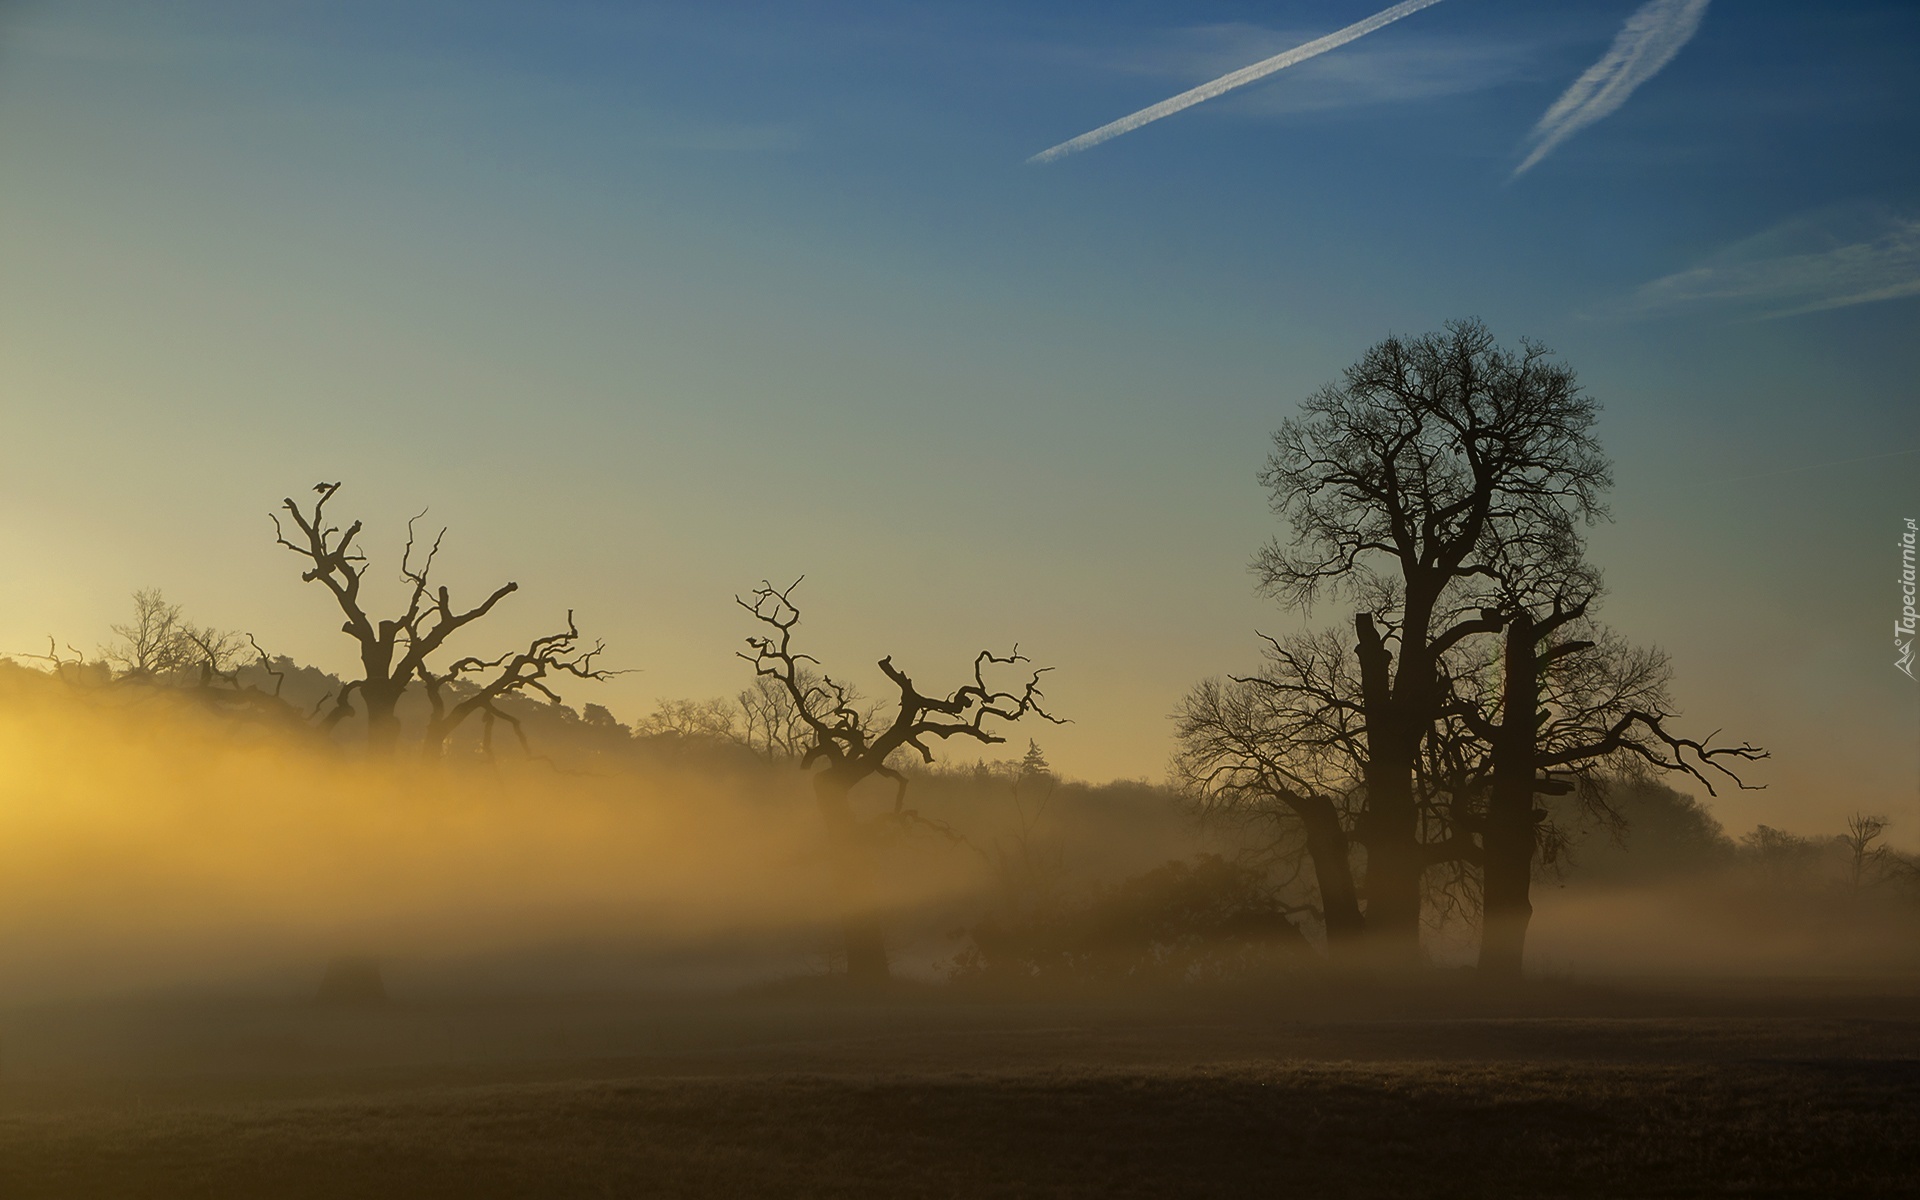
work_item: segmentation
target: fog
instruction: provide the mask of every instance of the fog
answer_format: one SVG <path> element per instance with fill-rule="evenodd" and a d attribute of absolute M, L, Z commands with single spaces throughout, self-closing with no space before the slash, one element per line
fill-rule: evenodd
<path fill-rule="evenodd" d="M 734 987 L 831 970 L 838 941 L 826 843 L 804 772 L 792 764 L 696 755 L 639 758 L 582 770 L 512 755 L 376 762 L 306 733 L 232 723 L 168 689 L 88 689 L 15 668 L 0 694 L 0 1002 L 29 1002 L 182 990 L 310 997 L 326 963 L 341 956 L 375 958 L 396 995 Z M 1531 973 L 1558 979 L 1892 974 L 1920 970 L 1912 864 L 1883 850 L 1856 861 L 1841 841 L 1768 832 L 1736 844 L 1702 807 L 1675 793 L 1646 788 L 1619 798 L 1624 825 L 1577 827 L 1569 854 L 1540 872 L 1529 955 Z M 1058 785 L 1024 795 L 1003 762 L 917 774 L 907 794 L 917 820 L 884 845 L 877 884 L 896 972 L 933 981 L 950 975 L 968 930 L 989 914 L 1071 908 L 1169 862 L 1211 853 L 1231 859 L 1271 831 L 1200 828 L 1165 787 Z M 1318 941 L 1310 875 L 1282 860 L 1263 876 L 1295 924 Z M 1470 911 L 1431 930 L 1428 953 L 1441 966 L 1471 962 L 1476 933 Z M 858 796 L 870 810 L 890 804 L 890 790 Z"/>
<path fill-rule="evenodd" d="M 818 882 L 818 823 L 798 788 L 775 794 L 689 773 L 562 774 L 542 763 L 370 763 L 341 756 L 332 746 L 254 730 L 244 737 L 163 695 L 100 697 L 43 686 L 24 697 L 17 680 L 0 716 L 0 990 L 18 998 L 241 982 L 285 984 L 337 954 L 375 955 L 404 972 L 408 964 L 451 965 L 569 946 L 661 954 L 736 939 L 779 941 L 824 920 L 824 890 Z M 935 855 L 892 881 L 900 905 L 924 903 L 965 889 L 967 863 Z"/>
<path fill-rule="evenodd" d="M 1631 884 L 1537 888 L 1529 961 L 1533 974 L 1572 979 L 1646 978 L 1783 980 L 1798 977 L 1911 976 L 1920 970 L 1920 943 L 1911 886 L 1856 889 L 1846 882 L 1804 875 L 1773 879 L 1766 870 L 1744 865 L 1709 872 L 1698 878 Z"/>
<path fill-rule="evenodd" d="M 207 713 L 186 694 L 159 688 L 83 688 L 16 667 L 0 688 L 0 1000 L 46 1000 L 161 990 L 237 989 L 309 995 L 326 961 L 343 955 L 378 959 L 395 990 L 509 990 L 726 985 L 824 971 L 832 964 L 836 910 L 822 826 L 804 773 L 794 766 L 708 756 L 629 760 L 581 770 L 510 752 L 427 763 L 406 752 L 384 763 L 305 732 L 236 724 Z M 1069 797 L 1039 827 L 997 776 L 985 769 L 920 779 L 913 799 L 941 819 L 906 829 L 883 848 L 878 884 L 899 971 L 936 976 L 956 951 L 956 932 L 989 906 L 1008 839 L 1025 839 L 1062 878 L 1087 882 L 1190 853 L 1206 840 L 1156 789 L 1119 787 L 1077 807 Z M 890 784 L 856 796 L 877 809 L 892 803 Z"/>

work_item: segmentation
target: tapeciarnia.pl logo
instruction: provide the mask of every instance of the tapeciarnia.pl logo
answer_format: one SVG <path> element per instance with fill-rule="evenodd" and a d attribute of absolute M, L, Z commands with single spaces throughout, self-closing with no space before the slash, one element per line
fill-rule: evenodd
<path fill-rule="evenodd" d="M 1901 602 L 1900 616 L 1895 623 L 1896 668 L 1906 674 L 1910 679 L 1914 678 L 1916 615 L 1916 518 L 1907 518 L 1901 540 L 1902 569 L 1900 574 Z"/>

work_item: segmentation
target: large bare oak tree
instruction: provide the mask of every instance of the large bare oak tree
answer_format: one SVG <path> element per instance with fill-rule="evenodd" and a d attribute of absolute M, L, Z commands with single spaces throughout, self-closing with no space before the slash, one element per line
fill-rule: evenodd
<path fill-rule="evenodd" d="M 1597 409 L 1568 368 L 1535 342 L 1507 351 L 1478 320 L 1461 320 L 1432 335 L 1383 340 L 1281 426 L 1261 479 L 1293 536 L 1270 543 L 1254 562 L 1263 591 L 1302 609 L 1330 591 L 1361 603 L 1353 618 L 1365 736 L 1365 807 L 1355 831 L 1366 852 L 1366 926 L 1381 956 L 1408 966 L 1418 960 L 1422 881 L 1431 857 L 1422 844 L 1416 778 L 1422 745 L 1446 705 L 1439 664 L 1449 650 L 1471 636 L 1500 630 L 1499 614 L 1483 611 L 1495 559 L 1509 563 L 1563 553 L 1571 527 L 1600 515 L 1610 471 L 1590 433 Z"/>

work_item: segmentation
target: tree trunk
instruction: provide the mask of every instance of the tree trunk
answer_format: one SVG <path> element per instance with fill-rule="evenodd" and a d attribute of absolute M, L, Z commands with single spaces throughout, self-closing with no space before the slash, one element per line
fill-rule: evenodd
<path fill-rule="evenodd" d="M 1521 978 L 1525 940 L 1531 915 L 1530 882 L 1537 837 L 1534 807 L 1536 769 L 1535 715 L 1538 704 L 1538 672 L 1535 654 L 1535 625 L 1523 610 L 1507 628 L 1501 721 L 1493 740 L 1494 774 L 1483 841 L 1483 927 L 1478 966 L 1484 976 L 1511 982 Z"/>
<path fill-rule="evenodd" d="M 1350 962 L 1363 946 L 1367 927 L 1361 911 L 1351 865 L 1349 840 L 1330 801 L 1320 795 L 1296 798 L 1291 804 L 1306 826 L 1308 854 L 1314 866 L 1325 924 L 1329 959 L 1338 962 Z"/>
<path fill-rule="evenodd" d="M 361 692 L 362 701 L 366 708 L 369 754 L 382 757 L 392 755 L 397 747 L 401 727 L 396 712 L 400 692 L 363 685 Z"/>
<path fill-rule="evenodd" d="M 441 761 L 446 757 L 448 744 L 451 738 L 463 722 L 467 714 L 461 713 L 456 708 L 457 717 L 450 717 L 444 714 L 430 717 L 423 732 L 420 748 L 421 759 L 428 762 Z"/>
<path fill-rule="evenodd" d="M 1367 771 L 1369 808 L 1362 840 L 1368 850 L 1365 880 L 1367 939 L 1378 965 L 1398 969 L 1412 969 L 1420 964 L 1420 889 L 1427 861 L 1417 840 L 1417 813 L 1413 802 L 1411 764 L 1402 769 L 1375 762 Z"/>
<path fill-rule="evenodd" d="M 1391 685 L 1392 660 L 1368 613 L 1355 614 L 1368 749 L 1364 775 L 1368 802 L 1359 837 L 1367 849 L 1365 930 L 1373 958 L 1383 967 L 1411 970 L 1420 963 L 1420 885 L 1427 863 L 1418 839 L 1418 816 L 1413 794 L 1414 754 L 1417 736 L 1410 740 L 1402 712 L 1403 704 Z M 1402 675 L 1419 667 L 1403 652 L 1399 670 Z"/>
<path fill-rule="evenodd" d="M 826 772 L 813 777 L 816 800 L 826 828 L 840 906 L 848 983 L 858 986 L 877 986 L 889 980 L 889 967 L 875 893 L 873 851 L 861 836 L 849 800 L 850 785 Z"/>

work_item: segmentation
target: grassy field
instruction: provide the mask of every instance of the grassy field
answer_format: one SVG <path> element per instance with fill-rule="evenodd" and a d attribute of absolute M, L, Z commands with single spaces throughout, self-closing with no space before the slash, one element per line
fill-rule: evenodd
<path fill-rule="evenodd" d="M 1660 995 L 1545 987 L 1502 1001 L 1444 989 L 1033 1004 L 907 991 L 880 1001 L 814 995 L 413 1003 L 360 1012 L 261 1002 L 145 1002 L 0 1014 L 0 1197 L 757 1196 L 1815 1196 L 1920 1194 L 1920 1004 L 1898 989 Z"/>

